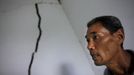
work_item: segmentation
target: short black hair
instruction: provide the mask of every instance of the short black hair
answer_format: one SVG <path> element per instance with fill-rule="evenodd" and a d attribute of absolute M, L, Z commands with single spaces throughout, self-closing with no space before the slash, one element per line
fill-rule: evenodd
<path fill-rule="evenodd" d="M 120 21 L 117 17 L 113 16 L 100 16 L 98 17 L 97 17 L 91 20 L 87 25 L 88 28 L 92 26 L 94 24 L 98 22 L 100 22 L 103 26 L 104 27 L 110 31 L 112 33 L 116 32 L 117 30 L 121 28 L 123 31 L 123 27 Z"/>

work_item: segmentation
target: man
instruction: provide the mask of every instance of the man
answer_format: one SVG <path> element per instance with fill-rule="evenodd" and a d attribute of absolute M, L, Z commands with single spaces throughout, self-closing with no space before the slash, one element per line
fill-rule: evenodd
<path fill-rule="evenodd" d="M 88 28 L 86 36 L 87 42 L 88 43 L 87 47 L 89 50 L 91 56 L 94 61 L 95 65 L 105 65 L 107 67 L 104 74 L 107 75 L 134 75 L 134 54 L 133 52 L 129 50 L 125 50 L 123 47 L 124 37 L 124 30 L 122 25 L 120 21 L 117 17 L 111 16 L 99 16 L 101 17 L 97 17 L 90 21 L 87 25 Z"/>

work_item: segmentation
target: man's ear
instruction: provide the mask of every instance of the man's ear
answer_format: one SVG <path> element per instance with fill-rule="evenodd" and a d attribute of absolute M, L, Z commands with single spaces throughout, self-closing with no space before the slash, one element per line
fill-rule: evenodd
<path fill-rule="evenodd" d="M 125 38 L 123 29 L 118 29 L 114 34 L 115 39 L 121 44 L 123 43 L 124 39 Z"/>

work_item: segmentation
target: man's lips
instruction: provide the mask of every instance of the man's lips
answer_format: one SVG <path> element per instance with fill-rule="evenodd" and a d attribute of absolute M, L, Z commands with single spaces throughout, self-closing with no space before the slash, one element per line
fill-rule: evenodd
<path fill-rule="evenodd" d="M 94 61 L 95 60 L 96 61 L 98 56 L 100 55 L 91 53 L 91 55 Z"/>
<path fill-rule="evenodd" d="M 93 55 L 92 58 L 94 60 L 98 59 L 97 58 L 97 56 Z"/>

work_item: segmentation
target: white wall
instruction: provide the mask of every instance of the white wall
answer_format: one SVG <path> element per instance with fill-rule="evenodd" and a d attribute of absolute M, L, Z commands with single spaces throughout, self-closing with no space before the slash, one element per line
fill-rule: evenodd
<path fill-rule="evenodd" d="M 105 67 L 104 66 L 102 67 L 97 66 L 97 67 L 94 65 L 90 56 L 87 49 L 86 48 L 86 41 L 84 37 L 87 29 L 86 26 L 87 22 L 94 18 L 95 17 L 103 15 L 110 15 L 117 16 L 121 21 L 123 25 L 125 30 L 126 36 L 125 45 L 124 43 L 125 48 L 127 48 L 134 49 L 133 42 L 134 42 L 133 37 L 134 39 L 133 27 L 134 29 L 134 17 L 133 12 L 134 14 L 134 8 L 133 10 L 134 4 L 133 6 L 134 1 L 132 0 L 63 0 L 63 4 L 62 5 L 67 16 L 70 22 L 73 27 L 73 30 L 74 28 L 76 34 L 79 39 L 79 40 L 82 45 L 84 49 L 85 47 L 85 53 L 87 53 L 87 57 L 89 58 L 89 63 L 93 65 L 93 67 L 92 65 L 94 72 L 95 70 L 96 75 L 103 75 L 103 71 Z"/>
<path fill-rule="evenodd" d="M 38 31 L 36 27 L 37 23 L 38 23 L 37 20 L 38 20 L 36 15 L 34 5 L 29 5 L 31 6 L 25 6 L 21 7 L 18 9 L 13 10 L 6 12 L 1 12 L 0 15 L 0 75 L 27 75 L 27 71 L 31 56 L 31 53 L 34 49 L 36 41 L 36 39 L 38 35 Z"/>
<path fill-rule="evenodd" d="M 61 6 L 60 5 L 56 5 L 42 4 L 40 6 L 40 12 L 42 16 L 42 25 L 41 25 L 43 30 L 43 34 L 40 42 L 39 51 L 36 56 L 36 58 L 33 67 L 32 72 L 33 70 L 33 75 L 43 75 L 41 74 L 48 75 L 64 75 L 60 72 L 64 69 L 61 68 L 64 66 L 69 69 L 70 74 L 67 75 L 94 75 L 94 74 L 83 51 L 82 47 L 78 41 L 78 40 L 66 17 L 63 11 Z"/>
<path fill-rule="evenodd" d="M 78 41 L 78 39 L 75 34 L 70 24 L 63 11 L 61 6 L 57 4 L 39 4 L 39 8 L 42 19 L 41 26 L 43 32 L 42 33 L 41 40 L 40 40 L 38 52 L 35 55 L 35 57 L 31 71 L 32 71 L 32 75 L 63 75 L 62 72 L 64 71 L 68 71 L 69 75 L 94 75 L 94 73 L 91 68 L 90 64 L 89 64 L 82 47 Z M 0 75 L 27 75 L 28 71 L 28 67 L 31 59 L 31 55 L 35 48 L 36 40 L 38 36 L 38 28 L 37 30 L 38 19 L 35 8 L 34 9 L 34 4 L 30 4 L 32 5 L 28 5 L 22 6 L 13 10 L 3 11 L 5 12 L 0 12 L 0 63 Z M 65 67 L 68 70 L 63 70 L 62 67 Z"/>

